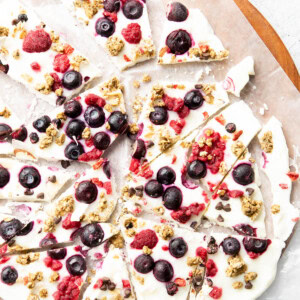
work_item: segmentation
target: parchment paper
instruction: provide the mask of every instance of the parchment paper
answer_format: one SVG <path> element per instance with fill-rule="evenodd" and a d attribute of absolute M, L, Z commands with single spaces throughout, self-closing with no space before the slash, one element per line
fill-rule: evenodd
<path fill-rule="evenodd" d="M 133 79 L 141 79 L 142 74 L 150 73 L 154 82 L 165 78 L 171 81 L 190 80 L 194 81 L 202 71 L 204 81 L 222 80 L 230 67 L 242 60 L 245 56 L 250 55 L 254 56 L 256 75 L 243 91 L 241 96 L 252 108 L 258 118 L 264 123 L 274 114 L 283 124 L 284 132 L 288 142 L 291 158 L 296 154 L 294 145 L 300 145 L 300 135 L 298 131 L 300 127 L 300 95 L 289 79 L 243 15 L 232 0 L 181 0 L 189 7 L 197 7 L 202 10 L 226 48 L 230 50 L 230 58 L 226 61 L 207 64 L 186 64 L 179 66 L 157 66 L 155 60 L 142 64 L 135 68 L 124 72 L 120 75 L 119 71 L 112 65 L 104 51 L 89 37 L 85 34 L 83 29 L 69 13 L 65 11 L 59 0 L 25 0 L 25 4 L 33 6 L 46 24 L 50 25 L 55 31 L 63 35 L 72 44 L 89 57 L 91 61 L 100 67 L 103 71 L 102 80 L 107 79 L 114 75 L 119 75 L 124 81 L 126 88 L 126 95 L 128 109 L 136 93 L 145 94 L 152 84 L 143 84 L 137 92 L 132 86 Z M 300 287 L 299 283 L 300 273 L 300 227 L 297 226 L 292 238 L 279 263 L 278 273 L 275 282 L 271 287 L 260 299 L 294 300 L 299 299 Z M 0 98 L 10 105 L 25 123 L 32 121 L 37 116 L 54 108 L 40 100 L 36 106 L 37 99 L 32 95 L 21 85 L 14 82 L 4 75 L 0 73 Z M 112 167 L 115 172 L 118 189 L 122 185 L 121 169 L 126 167 L 125 153 L 129 153 L 129 143 L 124 137 L 113 146 L 113 151 L 108 155 L 112 162 Z M 162 25 L 164 20 L 166 0 L 147 0 L 154 39 L 158 47 Z M 270 203 L 269 185 L 264 175 L 261 174 L 265 202 Z M 300 199 L 296 196 L 300 191 L 300 185 L 298 181 L 294 186 L 292 198 L 296 206 L 300 209 Z M 69 170 L 82 170 L 86 167 L 74 163 Z M 265 103 L 268 108 L 263 116 L 259 112 Z M 254 142 L 250 149 L 255 152 L 257 148 Z M 0 0 L 1 3 L 10 0 Z"/>

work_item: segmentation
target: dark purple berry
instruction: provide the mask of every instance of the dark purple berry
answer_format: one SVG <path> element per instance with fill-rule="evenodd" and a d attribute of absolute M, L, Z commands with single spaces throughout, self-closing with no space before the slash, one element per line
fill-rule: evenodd
<path fill-rule="evenodd" d="M 24 142 L 26 139 L 28 135 L 28 131 L 27 131 L 26 127 L 22 126 L 20 128 L 12 133 L 12 138 L 16 140 L 18 140 Z"/>
<path fill-rule="evenodd" d="M 1 221 L 0 226 L 0 236 L 6 241 L 10 240 L 12 238 L 22 229 L 23 225 L 18 219 L 12 218 L 14 219 L 12 219 L 8 221 Z"/>
<path fill-rule="evenodd" d="M 176 258 L 180 258 L 184 256 L 187 252 L 188 250 L 188 246 L 186 242 L 185 242 L 183 238 L 179 237 L 180 238 L 173 238 L 169 243 L 169 250 L 172 256 L 173 256 Z"/>
<path fill-rule="evenodd" d="M 2 166 L 0 164 L 0 188 L 2 188 L 7 185 L 10 179 L 10 175 L 8 170 Z"/>
<path fill-rule="evenodd" d="M 109 19 L 104 17 L 105 18 L 101 18 L 96 21 L 95 29 L 97 33 L 98 34 L 103 37 L 109 38 L 115 31 L 115 23 L 113 22 Z"/>
<path fill-rule="evenodd" d="M 168 112 L 166 108 L 165 107 L 155 106 L 154 109 L 154 111 L 150 113 L 149 117 L 151 122 L 156 125 L 161 125 L 165 124 L 168 120 Z"/>
<path fill-rule="evenodd" d="M 223 249 L 224 252 L 229 255 L 233 255 L 233 256 L 238 254 L 240 250 L 240 245 L 239 241 L 235 238 L 231 237 L 228 237 L 224 239 L 221 245 L 222 245 Z"/>
<path fill-rule="evenodd" d="M 89 181 L 83 181 L 79 183 L 75 191 L 75 195 L 77 200 L 84 203 L 89 204 L 93 203 L 96 199 L 98 194 L 98 190 L 96 185 L 93 182 Z"/>
<path fill-rule="evenodd" d="M 153 198 L 157 198 L 163 195 L 164 190 L 162 184 L 155 180 L 150 180 L 145 186 L 145 191 L 147 195 Z"/>
<path fill-rule="evenodd" d="M 163 282 L 170 282 L 174 275 L 173 267 L 168 261 L 164 260 L 158 260 L 155 264 L 153 271 L 154 276 L 158 281 Z"/>
<path fill-rule="evenodd" d="M 183 199 L 182 193 L 179 188 L 178 188 L 174 186 L 166 189 L 163 196 L 163 204 L 167 209 L 172 210 L 178 210 L 180 207 L 182 203 L 182 197 Z"/>
<path fill-rule="evenodd" d="M 155 264 L 153 259 L 150 255 L 142 254 L 135 259 L 134 263 L 134 267 L 139 273 L 146 274 L 152 271 L 154 267 L 154 263 Z"/>
<path fill-rule="evenodd" d="M 157 176 L 157 181 L 165 185 L 169 185 L 174 183 L 176 179 L 176 175 L 175 171 L 171 168 L 167 166 L 165 166 L 158 171 Z"/>
<path fill-rule="evenodd" d="M 167 284 L 166 282 L 166 287 L 168 295 L 173 296 L 178 292 L 178 287 L 176 283 L 174 282 L 168 282 Z"/>
<path fill-rule="evenodd" d="M 79 72 L 72 70 L 65 72 L 62 79 L 62 83 L 63 87 L 69 90 L 77 89 L 77 88 L 81 86 L 82 82 L 82 76 Z"/>
<path fill-rule="evenodd" d="M 67 254 L 67 252 L 66 248 L 59 248 L 61 249 L 57 249 L 49 250 L 47 252 L 48 256 L 49 256 L 53 259 L 57 260 L 61 260 L 65 258 Z"/>
<path fill-rule="evenodd" d="M 20 230 L 17 234 L 17 236 L 24 236 L 28 234 L 32 231 L 34 225 L 34 221 L 32 221 L 30 222 Z"/>
<path fill-rule="evenodd" d="M 201 94 L 200 90 L 196 89 L 190 91 L 185 95 L 184 99 L 184 103 L 189 109 L 193 110 L 197 109 L 203 105 L 204 99 L 203 95 Z"/>
<path fill-rule="evenodd" d="M 66 129 L 66 134 L 70 139 L 74 139 L 79 140 L 82 138 L 82 133 L 84 130 L 86 126 L 84 122 L 80 120 L 76 119 L 74 119 L 69 122 Z"/>
<path fill-rule="evenodd" d="M 41 181 L 41 177 L 39 172 L 36 168 L 31 166 L 23 167 L 19 174 L 19 181 L 22 186 L 28 189 L 32 189 L 37 187 L 40 183 Z"/>
<path fill-rule="evenodd" d="M 47 234 L 40 242 L 39 246 L 42 248 L 48 247 L 48 246 L 52 245 L 57 244 L 57 241 L 53 234 Z"/>
<path fill-rule="evenodd" d="M 28 20 L 28 16 L 25 14 L 19 14 L 18 16 L 18 20 L 22 22 L 27 22 Z"/>
<path fill-rule="evenodd" d="M 107 133 L 103 132 L 98 132 L 93 138 L 93 143 L 96 148 L 100 150 L 106 150 L 109 146 L 111 141 L 110 137 Z"/>
<path fill-rule="evenodd" d="M 67 159 L 72 160 L 78 160 L 78 157 L 84 153 L 85 152 L 83 147 L 80 143 L 72 142 L 66 146 L 66 147 L 64 152 Z"/>
<path fill-rule="evenodd" d="M 234 133 L 236 130 L 236 125 L 233 123 L 230 123 L 226 124 L 225 128 L 228 133 Z"/>
<path fill-rule="evenodd" d="M 109 129 L 112 133 L 117 134 L 121 134 L 125 132 L 127 130 L 128 126 L 128 119 L 127 115 L 122 113 L 119 111 L 115 111 L 109 116 L 108 121 L 108 122 L 110 129 Z"/>
<path fill-rule="evenodd" d="M 63 125 L 63 123 L 61 119 L 58 119 L 56 118 L 51 121 L 51 122 L 57 129 L 61 129 Z"/>
<path fill-rule="evenodd" d="M 0 123 L 0 141 L 3 141 L 8 138 L 12 134 L 12 130 L 11 127 L 6 124 L 2 123 Z"/>
<path fill-rule="evenodd" d="M 195 160 L 189 164 L 188 165 L 187 172 L 189 176 L 193 179 L 198 179 L 203 178 L 206 176 L 207 172 L 206 164 L 203 162 L 199 160 Z"/>
<path fill-rule="evenodd" d="M 77 254 L 79 255 L 74 255 L 68 258 L 66 262 L 66 267 L 71 276 L 80 276 L 84 274 L 87 268 L 85 259 L 81 255 Z"/>
<path fill-rule="evenodd" d="M 33 132 L 31 134 L 30 132 L 29 138 L 31 143 L 34 144 L 38 143 L 39 141 L 39 137 L 37 133 Z"/>
<path fill-rule="evenodd" d="M 166 42 L 166 44 L 170 50 L 170 52 L 176 55 L 181 55 L 185 53 L 190 49 L 192 45 L 192 41 L 191 37 L 187 31 L 183 30 L 178 30 L 171 32 L 168 36 Z"/>
<path fill-rule="evenodd" d="M 143 4 L 141 3 L 137 0 L 130 0 L 126 1 L 122 8 L 123 12 L 126 17 L 127 18 L 132 20 L 134 19 L 138 19 L 142 16 L 143 12 Z"/>
<path fill-rule="evenodd" d="M 247 224 L 238 224 L 237 226 L 236 224 L 233 228 L 235 231 L 242 235 L 250 236 L 254 236 L 255 238 L 256 234 L 256 229 L 251 226 Z"/>
<path fill-rule="evenodd" d="M 88 106 L 84 114 L 84 118 L 88 125 L 92 128 L 97 128 L 102 126 L 105 122 L 105 114 L 101 106 Z"/>
<path fill-rule="evenodd" d="M 76 118 L 81 115 L 82 111 L 82 106 L 79 101 L 73 99 L 66 102 L 65 101 L 64 108 L 64 112 L 66 116 L 72 118 Z"/>
<path fill-rule="evenodd" d="M 243 242 L 245 249 L 249 252 L 259 253 L 260 254 L 266 251 L 267 247 L 268 249 L 269 242 L 268 240 L 245 237 L 243 240 Z"/>
<path fill-rule="evenodd" d="M 44 133 L 51 123 L 51 120 L 49 116 L 45 115 L 44 115 L 33 122 L 33 127 L 38 131 Z"/>
<path fill-rule="evenodd" d="M 104 0 L 104 4 L 103 2 L 104 8 L 105 10 L 112 13 L 114 12 L 118 12 L 120 8 L 120 0 Z"/>
<path fill-rule="evenodd" d="M 12 285 L 16 282 L 18 278 L 18 274 L 17 270 L 13 267 L 9 266 L 5 267 L 4 267 L 1 272 L 1 280 L 4 284 L 11 285 Z"/>
<path fill-rule="evenodd" d="M 253 169 L 250 164 L 246 163 L 241 163 L 243 164 L 240 164 L 233 169 L 232 175 L 235 182 L 244 186 L 248 185 L 254 182 L 255 176 L 254 170 Z"/>
<path fill-rule="evenodd" d="M 87 246 L 90 247 L 95 247 L 99 246 L 102 242 L 104 237 L 104 232 L 101 226 L 97 223 L 90 223 L 92 224 L 88 224 L 83 227 L 80 235 L 82 243 Z"/>
<path fill-rule="evenodd" d="M 140 159 L 143 157 L 145 157 L 147 149 L 146 148 L 145 142 L 143 140 L 139 139 L 137 139 L 135 144 L 135 148 L 133 152 L 133 158 Z"/>
<path fill-rule="evenodd" d="M 103 171 L 108 179 L 112 178 L 111 177 L 110 163 L 109 161 L 105 161 L 103 164 Z"/>
<path fill-rule="evenodd" d="M 169 5 L 169 11 L 167 15 L 168 20 L 178 22 L 182 22 L 186 20 L 188 16 L 189 13 L 187 8 L 182 4 L 179 2 L 174 2 Z"/>

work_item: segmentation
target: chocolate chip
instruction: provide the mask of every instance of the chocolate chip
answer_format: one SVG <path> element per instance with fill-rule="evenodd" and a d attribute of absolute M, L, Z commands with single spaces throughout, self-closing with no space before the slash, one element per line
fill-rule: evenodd
<path fill-rule="evenodd" d="M 201 84 L 196 84 L 195 87 L 195 89 L 202 89 L 203 87 L 203 85 Z"/>
<path fill-rule="evenodd" d="M 6 75 L 8 73 L 9 69 L 9 65 L 8 64 L 4 65 L 1 61 L 0 59 L 0 71 L 5 73 Z"/>
<path fill-rule="evenodd" d="M 213 286 L 213 281 L 211 279 L 207 278 L 206 281 L 208 286 L 211 287 Z"/>
<path fill-rule="evenodd" d="M 57 180 L 55 175 L 48 177 L 48 181 L 52 183 L 56 183 Z"/>
<path fill-rule="evenodd" d="M 103 283 L 109 283 L 110 282 L 110 278 L 106 277 L 103 277 L 102 279 Z"/>
<path fill-rule="evenodd" d="M 28 195 L 33 195 L 34 193 L 32 190 L 28 189 L 27 188 L 24 192 L 24 194 L 30 196 Z"/>
<path fill-rule="evenodd" d="M 220 196 L 220 199 L 224 201 L 228 201 L 230 198 L 226 192 L 224 195 Z"/>
<path fill-rule="evenodd" d="M 252 188 L 247 188 L 246 191 L 250 197 L 254 192 L 254 189 Z"/>
<path fill-rule="evenodd" d="M 44 193 L 39 193 L 37 196 L 38 199 L 44 199 Z"/>
<path fill-rule="evenodd" d="M 196 229 L 196 228 L 198 224 L 196 221 L 193 221 L 190 226 L 191 228 Z"/>
<path fill-rule="evenodd" d="M 25 14 L 19 14 L 18 16 L 18 20 L 22 22 L 27 22 L 28 20 L 28 16 Z"/>
<path fill-rule="evenodd" d="M 66 100 L 66 97 L 62 96 L 59 96 L 56 100 L 56 105 L 58 106 L 63 105 Z"/>
<path fill-rule="evenodd" d="M 124 298 L 129 298 L 131 295 L 131 289 L 128 288 L 124 290 Z"/>
<path fill-rule="evenodd" d="M 103 283 L 101 287 L 100 286 L 100 290 L 105 291 L 107 290 L 107 284 Z"/>
<path fill-rule="evenodd" d="M 147 142 L 147 149 L 148 149 L 154 146 L 154 142 L 150 140 L 150 141 Z"/>
<path fill-rule="evenodd" d="M 143 192 L 144 188 L 141 184 L 139 187 L 138 185 L 135 189 L 136 191 L 136 195 L 139 197 L 143 197 Z"/>
<path fill-rule="evenodd" d="M 40 228 L 38 232 L 39 234 L 43 232 L 41 231 L 44 229 Z"/>
<path fill-rule="evenodd" d="M 130 197 L 133 197 L 131 196 L 135 195 L 136 192 L 134 188 L 130 188 L 128 192 Z"/>
<path fill-rule="evenodd" d="M 252 289 L 253 286 L 251 282 L 246 282 L 245 287 L 247 289 Z"/>
<path fill-rule="evenodd" d="M 220 215 L 217 217 L 217 221 L 220 222 L 224 222 L 224 218 Z"/>
<path fill-rule="evenodd" d="M 226 131 L 229 133 L 234 133 L 236 130 L 236 125 L 233 123 L 228 123 L 225 127 Z"/>
<path fill-rule="evenodd" d="M 221 202 L 217 203 L 217 204 L 215 208 L 217 210 L 222 210 L 223 209 L 223 205 L 222 202 Z"/>
<path fill-rule="evenodd" d="M 69 167 L 70 166 L 70 162 L 68 161 L 62 160 L 61 162 L 61 166 L 65 169 Z"/>
<path fill-rule="evenodd" d="M 224 211 L 226 212 L 230 212 L 231 211 L 231 207 L 230 204 L 226 204 L 223 208 Z"/>
<path fill-rule="evenodd" d="M 18 24 L 20 21 L 21 20 L 15 19 L 12 20 L 12 25 L 14 26 Z"/>
<path fill-rule="evenodd" d="M 111 291 L 115 290 L 116 286 L 116 284 L 112 282 L 111 281 L 108 285 L 108 289 Z"/>

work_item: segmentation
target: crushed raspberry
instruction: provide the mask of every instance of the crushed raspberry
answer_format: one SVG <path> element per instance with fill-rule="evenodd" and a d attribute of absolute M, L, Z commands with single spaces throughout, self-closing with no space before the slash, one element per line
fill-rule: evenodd
<path fill-rule="evenodd" d="M 45 31 L 42 29 L 38 29 L 36 30 L 32 30 L 28 32 L 23 42 L 23 51 L 30 53 L 36 53 L 45 52 L 51 48 L 52 42 L 50 35 Z"/>
<path fill-rule="evenodd" d="M 158 243 L 158 239 L 156 234 L 153 230 L 147 229 L 146 230 L 142 230 L 142 231 L 135 235 L 134 241 L 130 244 L 131 247 L 135 249 L 143 249 L 144 246 L 146 246 L 151 249 L 153 249 L 156 245 Z"/>
<path fill-rule="evenodd" d="M 41 66 L 38 64 L 40 63 L 34 62 L 30 64 L 32 65 L 31 66 L 32 70 L 37 71 L 37 72 L 41 70 Z"/>
<path fill-rule="evenodd" d="M 239 131 L 235 133 L 234 132 L 233 141 L 235 141 L 243 134 L 243 130 L 241 130 Z"/>
<path fill-rule="evenodd" d="M 62 87 L 62 84 L 60 79 L 58 75 L 59 74 L 57 74 L 53 72 L 54 73 L 50 73 L 50 76 L 54 79 L 54 83 L 52 87 L 53 92 L 54 91 Z"/>
<path fill-rule="evenodd" d="M 291 180 L 291 181 L 295 181 L 299 178 L 299 174 L 295 172 L 288 172 L 287 175 Z"/>
<path fill-rule="evenodd" d="M 86 162 L 99 159 L 102 155 L 103 152 L 102 151 L 95 148 L 94 149 L 88 152 L 81 154 L 78 158 L 79 161 L 83 161 Z"/>
<path fill-rule="evenodd" d="M 165 245 L 163 246 L 162 247 L 163 252 L 164 251 L 168 251 L 169 249 L 169 247 Z"/>
<path fill-rule="evenodd" d="M 172 160 L 171 164 L 174 164 L 177 160 L 177 156 L 175 155 L 174 154 Z"/>
<path fill-rule="evenodd" d="M 188 107 L 184 105 L 181 110 L 180 110 L 177 112 L 179 117 L 182 119 L 186 118 L 189 114 L 190 112 L 189 108 Z"/>
<path fill-rule="evenodd" d="M 92 178 L 92 182 L 98 186 L 98 187 L 102 188 L 103 186 L 103 182 L 101 181 L 97 178 Z"/>
<path fill-rule="evenodd" d="M 204 191 L 202 191 L 202 195 L 204 198 L 205 203 L 209 203 L 210 201 L 210 200 L 207 193 Z"/>
<path fill-rule="evenodd" d="M 130 288 L 131 286 L 129 280 L 122 280 L 123 288 Z"/>
<path fill-rule="evenodd" d="M 113 22 L 116 23 L 118 20 L 117 14 L 116 13 L 112 13 L 107 11 L 105 11 L 104 10 L 103 15 L 108 18 Z"/>
<path fill-rule="evenodd" d="M 137 44 L 141 41 L 142 35 L 141 28 L 139 24 L 135 23 L 132 23 L 128 25 L 127 28 L 122 29 L 121 33 L 126 41 L 131 44 Z"/>
<path fill-rule="evenodd" d="M 0 255 L 2 255 L 6 253 L 8 248 L 8 245 L 6 244 L 4 245 L 0 248 Z"/>
<path fill-rule="evenodd" d="M 200 257 L 204 263 L 207 259 L 207 251 L 206 249 L 202 247 L 198 247 L 196 250 L 196 256 Z"/>
<path fill-rule="evenodd" d="M 202 202 L 201 204 L 197 203 L 193 203 L 188 207 L 182 207 L 178 210 L 171 213 L 171 217 L 175 220 L 183 224 L 184 224 L 189 221 L 189 220 L 192 216 L 193 215 L 199 215 L 199 213 L 205 209 L 205 206 Z"/>
<path fill-rule="evenodd" d="M 73 53 L 74 52 L 74 48 L 70 45 L 69 44 L 65 44 L 64 47 L 64 53 L 67 55 L 69 55 Z"/>
<path fill-rule="evenodd" d="M 97 284 L 94 284 L 93 288 L 96 289 L 100 289 L 103 285 L 103 280 L 102 279 L 98 279 L 96 283 Z"/>
<path fill-rule="evenodd" d="M 102 107 L 104 107 L 106 103 L 106 101 L 102 98 L 94 94 L 88 94 L 85 98 L 85 103 L 88 105 L 96 105 Z"/>
<path fill-rule="evenodd" d="M 174 281 L 177 286 L 181 287 L 185 287 L 186 286 L 186 282 L 185 279 L 181 278 L 176 278 Z"/>
<path fill-rule="evenodd" d="M 184 105 L 184 100 L 180 98 L 170 97 L 168 95 L 164 94 L 163 96 L 163 100 L 168 110 L 171 111 L 177 112 L 181 111 Z"/>
<path fill-rule="evenodd" d="M 47 256 L 48 257 L 44 258 L 44 263 L 46 267 L 50 268 L 54 271 L 56 271 L 60 270 L 63 266 L 61 262 L 57 260 L 52 259 L 51 257 Z"/>
<path fill-rule="evenodd" d="M 173 119 L 170 123 L 170 127 L 173 128 L 176 134 L 180 134 L 186 123 L 187 122 L 183 119 L 180 119 L 176 121 L 174 120 Z"/>
<path fill-rule="evenodd" d="M 209 118 L 209 114 L 205 111 L 202 113 L 204 117 L 204 120 L 207 120 Z"/>
<path fill-rule="evenodd" d="M 110 181 L 106 181 L 108 182 L 104 182 L 103 185 L 103 186 L 106 191 L 107 195 L 110 195 L 112 192 L 112 186 Z"/>
<path fill-rule="evenodd" d="M 217 274 L 218 270 L 218 269 L 215 263 L 212 259 L 209 259 L 206 264 L 206 273 L 208 277 L 213 277 Z"/>
<path fill-rule="evenodd" d="M 57 72 L 64 73 L 68 70 L 70 66 L 70 62 L 68 56 L 65 54 L 57 54 L 54 59 L 53 66 L 55 71 Z"/>
<path fill-rule="evenodd" d="M 80 292 L 80 290 L 78 286 L 78 277 L 72 276 L 67 276 L 62 279 L 62 280 L 58 285 L 57 290 L 53 295 L 54 300 L 78 300 Z"/>
<path fill-rule="evenodd" d="M 5 263 L 10 260 L 10 257 L 4 257 L 0 259 L 0 265 Z"/>
<path fill-rule="evenodd" d="M 218 190 L 222 190 L 225 191 L 226 194 L 231 198 L 238 198 L 243 196 L 244 194 L 244 192 L 239 190 L 229 190 L 227 184 L 223 182 L 219 187 Z M 217 196 L 217 193 L 216 194 Z"/>
<path fill-rule="evenodd" d="M 215 120 L 221 124 L 221 125 L 225 125 L 226 123 L 226 121 L 223 115 L 221 113 L 219 116 L 215 117 Z"/>
<path fill-rule="evenodd" d="M 281 183 L 281 184 L 278 185 L 282 188 L 280 189 L 288 189 L 288 185 L 286 184 Z"/>
<path fill-rule="evenodd" d="M 217 288 L 219 287 L 214 286 L 212 290 L 209 294 L 210 297 L 214 299 L 220 299 L 222 296 L 222 288 Z"/>
<path fill-rule="evenodd" d="M 70 212 L 63 221 L 62 223 L 62 227 L 65 229 L 69 229 L 78 228 L 81 226 L 81 222 L 77 221 L 71 221 L 71 217 L 72 215 Z"/>
<path fill-rule="evenodd" d="M 96 170 L 100 169 L 100 168 L 106 160 L 102 158 L 101 158 L 94 164 L 92 165 L 94 166 L 92 166 L 94 170 Z"/>
<path fill-rule="evenodd" d="M 153 172 L 150 168 L 149 164 L 146 162 L 145 161 L 142 165 L 139 159 L 132 158 L 129 169 L 132 172 L 137 175 L 146 178 L 144 179 L 148 179 L 152 177 L 153 173 Z"/>
<path fill-rule="evenodd" d="M 92 147 L 94 145 L 93 140 L 93 138 L 89 138 L 91 139 L 86 139 L 85 141 L 85 145 L 88 147 Z"/>
<path fill-rule="evenodd" d="M 123 57 L 126 62 L 130 62 L 132 60 L 125 54 L 124 53 Z"/>

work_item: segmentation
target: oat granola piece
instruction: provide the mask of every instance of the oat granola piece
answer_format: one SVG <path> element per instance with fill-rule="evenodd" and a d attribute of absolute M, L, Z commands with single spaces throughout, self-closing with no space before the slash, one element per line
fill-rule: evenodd
<path fill-rule="evenodd" d="M 254 220 L 258 217 L 262 209 L 263 202 L 255 200 L 247 196 L 242 196 L 241 198 L 242 208 L 242 212 L 247 216 Z"/>
<path fill-rule="evenodd" d="M 118 37 L 114 36 L 112 36 L 108 38 L 106 43 L 106 47 L 111 55 L 114 56 L 118 56 L 120 52 L 121 52 L 125 45 L 124 41 Z"/>

